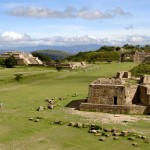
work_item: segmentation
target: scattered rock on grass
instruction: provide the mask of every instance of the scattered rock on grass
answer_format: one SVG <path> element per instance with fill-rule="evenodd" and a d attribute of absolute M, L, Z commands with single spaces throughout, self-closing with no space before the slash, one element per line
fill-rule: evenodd
<path fill-rule="evenodd" d="M 35 118 L 29 118 L 30 122 L 31 121 Z"/>
<path fill-rule="evenodd" d="M 138 146 L 138 144 L 136 143 L 132 143 L 133 146 Z"/>
<path fill-rule="evenodd" d="M 53 124 L 57 124 L 62 125 L 64 123 L 61 121 L 54 121 Z"/>
<path fill-rule="evenodd" d="M 110 129 L 106 129 L 105 127 L 104 131 L 107 132 L 111 132 L 111 130 Z"/>
<path fill-rule="evenodd" d="M 89 133 L 97 133 L 97 132 L 94 128 L 93 130 L 89 130 Z"/>
<path fill-rule="evenodd" d="M 41 120 L 39 119 L 35 119 L 34 122 L 39 122 Z"/>
<path fill-rule="evenodd" d="M 119 140 L 119 138 L 117 137 L 112 138 L 115 140 Z"/>
<path fill-rule="evenodd" d="M 38 106 L 40 107 L 36 110 L 39 111 L 43 111 L 44 109 L 44 107 L 42 106 Z"/>
<path fill-rule="evenodd" d="M 133 137 L 129 137 L 128 140 L 134 141 L 136 139 Z"/>
<path fill-rule="evenodd" d="M 116 132 L 116 133 L 111 134 L 114 136 L 120 136 L 120 133 Z"/>
<path fill-rule="evenodd" d="M 99 141 L 105 141 L 107 139 L 103 138 L 100 138 Z"/>
<path fill-rule="evenodd" d="M 69 122 L 68 126 L 74 126 L 75 124 L 75 122 Z"/>
<path fill-rule="evenodd" d="M 124 137 L 128 135 L 128 131 L 122 131 L 120 135 L 120 136 L 124 136 Z"/>
<path fill-rule="evenodd" d="M 142 136 L 141 139 L 146 139 L 146 136 Z"/>
<path fill-rule="evenodd" d="M 80 128 L 82 128 L 82 123 L 77 123 L 77 127 Z"/>
<path fill-rule="evenodd" d="M 110 137 L 110 134 L 105 134 L 106 137 Z"/>

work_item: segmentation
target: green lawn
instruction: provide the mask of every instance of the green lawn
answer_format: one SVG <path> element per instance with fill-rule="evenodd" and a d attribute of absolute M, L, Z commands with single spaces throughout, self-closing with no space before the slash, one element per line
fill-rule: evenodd
<path fill-rule="evenodd" d="M 37 150 L 45 150 L 52 149 L 61 150 L 65 149 L 70 150 L 99 150 L 113 150 L 111 149 L 119 150 L 123 150 L 129 148 L 130 150 L 135 149 L 135 147 L 131 145 L 132 142 L 125 139 L 126 138 L 121 138 L 117 141 L 112 140 L 112 137 L 108 137 L 107 140 L 102 142 L 98 141 L 99 137 L 94 136 L 93 134 L 89 134 L 87 128 L 79 129 L 80 128 L 68 127 L 67 125 L 70 121 L 86 123 L 85 118 L 80 116 L 67 113 L 65 106 L 69 103 L 74 100 L 79 100 L 87 97 L 88 89 L 88 85 L 94 80 L 100 77 L 110 77 L 114 76 L 117 71 L 129 70 L 137 64 L 135 63 L 113 63 L 109 64 L 107 63 L 95 64 L 88 67 L 94 69 L 90 71 L 84 71 L 76 70 L 72 71 L 66 70 L 59 72 L 53 69 L 41 67 L 19 67 L 12 69 L 6 69 L 0 68 L 0 100 L 3 104 L 3 107 L 0 111 L 0 149 L 17 150 L 17 149 L 26 150 L 30 149 Z M 114 124 L 107 124 L 104 126 L 113 128 L 116 127 L 120 129 L 120 130 L 127 129 L 146 132 L 146 136 L 149 136 L 150 131 L 149 126 L 149 122 L 145 121 L 142 121 L 134 123 L 129 123 L 127 126 Z M 36 111 L 37 108 L 42 105 L 46 105 L 45 99 L 55 97 L 63 97 L 63 96 L 67 98 L 64 100 L 56 100 L 56 105 L 53 110 L 47 109 L 40 112 Z M 146 144 L 142 141 L 136 141 L 140 144 L 136 148 L 138 150 L 143 149 L 147 150 L 150 148 L 150 144 Z M 23 78 L 18 82 L 13 78 L 15 78 L 14 74 L 18 72 L 24 74 Z M 50 121 L 51 122 L 55 120 L 61 120 L 65 123 L 62 125 L 50 125 Z M 29 121 L 29 118 L 33 117 L 34 118 L 36 117 L 39 116 L 43 118 L 38 122 Z M 72 97 L 73 93 L 78 93 L 78 97 Z M 96 69 L 98 67 L 101 69 Z"/>

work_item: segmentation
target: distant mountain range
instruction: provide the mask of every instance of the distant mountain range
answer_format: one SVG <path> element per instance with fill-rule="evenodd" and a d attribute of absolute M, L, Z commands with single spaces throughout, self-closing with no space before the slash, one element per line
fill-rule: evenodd
<path fill-rule="evenodd" d="M 44 50 L 49 49 L 54 50 L 58 50 L 74 54 L 78 53 L 80 51 L 90 51 L 99 49 L 102 46 L 98 44 L 86 44 L 88 45 L 83 44 L 85 45 L 81 45 L 67 46 L 54 46 L 56 45 L 52 46 L 41 45 L 37 46 L 29 46 L 23 47 L 9 48 L 5 49 L 5 48 L 0 50 L 0 53 L 3 53 L 7 51 L 19 51 L 30 52 L 38 50 Z"/>

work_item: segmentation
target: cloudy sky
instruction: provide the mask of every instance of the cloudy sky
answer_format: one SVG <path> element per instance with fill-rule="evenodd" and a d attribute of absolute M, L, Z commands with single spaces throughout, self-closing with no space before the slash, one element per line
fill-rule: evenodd
<path fill-rule="evenodd" d="M 150 0 L 0 0 L 0 48 L 15 47 L 21 46 L 42 45 L 63 45 L 70 46 L 68 45 L 91 44 L 112 45 L 135 44 L 133 45 L 140 44 L 144 45 L 150 43 Z"/>

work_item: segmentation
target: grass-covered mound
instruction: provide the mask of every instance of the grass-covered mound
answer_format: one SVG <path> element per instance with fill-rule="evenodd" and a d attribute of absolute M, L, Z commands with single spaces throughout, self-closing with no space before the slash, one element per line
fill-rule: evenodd
<path fill-rule="evenodd" d="M 132 74 L 136 76 L 139 76 L 145 74 L 150 74 L 150 63 L 143 63 L 139 64 L 138 66 L 136 66 L 132 69 L 131 70 Z"/>

